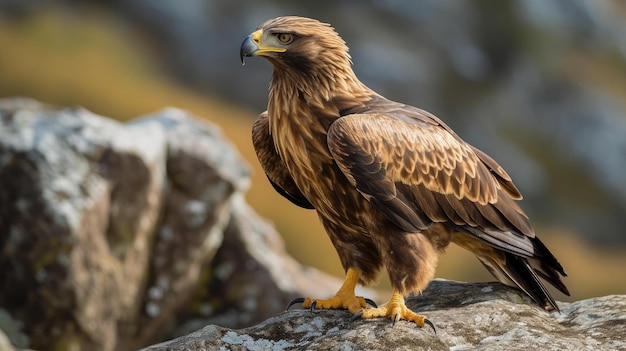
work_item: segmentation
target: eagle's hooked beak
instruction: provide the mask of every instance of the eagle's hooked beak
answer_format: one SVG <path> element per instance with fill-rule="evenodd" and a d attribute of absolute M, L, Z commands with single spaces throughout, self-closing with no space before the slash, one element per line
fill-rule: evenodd
<path fill-rule="evenodd" d="M 248 35 L 243 42 L 240 49 L 240 58 L 243 66 L 244 64 L 245 66 L 245 57 L 249 57 L 254 55 L 259 49 L 259 47 L 254 41 L 252 38 L 252 35 Z"/>
<path fill-rule="evenodd" d="M 271 46 L 264 46 L 261 41 L 263 32 L 261 30 L 257 30 L 246 37 L 243 42 L 240 49 L 240 58 L 243 64 L 245 64 L 245 57 L 258 56 L 263 55 L 267 53 L 278 53 L 287 51 L 283 48 Z"/>

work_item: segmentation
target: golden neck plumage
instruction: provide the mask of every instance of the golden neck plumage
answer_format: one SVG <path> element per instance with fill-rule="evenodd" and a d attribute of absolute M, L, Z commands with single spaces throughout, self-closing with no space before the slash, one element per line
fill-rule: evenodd
<path fill-rule="evenodd" d="M 304 74 L 285 67 L 275 66 L 270 86 L 268 106 L 268 115 L 269 129 L 273 139 L 276 150 L 291 172 L 313 176 L 320 172 L 320 165 L 332 162 L 332 158 L 326 144 L 326 135 L 329 127 L 340 116 L 342 110 L 370 99 L 371 91 L 357 79 L 348 63 L 345 67 L 317 65 Z"/>
<path fill-rule="evenodd" d="M 306 73 L 294 70 L 287 67 L 275 66 L 270 86 L 268 109 L 270 129 L 273 133 L 276 128 L 276 122 L 284 118 L 290 119 L 290 123 L 307 123 L 306 119 L 317 118 L 338 118 L 340 110 L 347 106 L 338 106 L 338 101 L 350 101 L 356 104 L 369 100 L 373 92 L 357 79 L 348 61 L 342 65 L 335 62 L 321 62 Z"/>

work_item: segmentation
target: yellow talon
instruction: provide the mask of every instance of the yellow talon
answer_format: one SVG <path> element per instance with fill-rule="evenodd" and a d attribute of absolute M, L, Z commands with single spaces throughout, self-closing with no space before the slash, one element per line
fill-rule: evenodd
<path fill-rule="evenodd" d="M 426 324 L 430 325 L 435 330 L 433 324 L 422 315 L 417 314 L 409 309 L 405 304 L 403 295 L 398 292 L 393 292 L 390 302 L 385 305 L 377 308 L 365 309 L 360 313 L 360 317 L 364 319 L 369 319 L 382 317 L 386 317 L 392 319 L 394 325 L 398 320 L 402 319 L 416 323 L 418 326 L 422 327 Z"/>
<path fill-rule="evenodd" d="M 332 298 L 328 299 L 317 299 L 311 298 L 299 299 L 295 299 L 292 303 L 302 302 L 302 306 L 305 308 L 317 309 L 346 309 L 354 314 L 364 309 L 367 305 L 369 303 L 374 305 L 373 301 L 364 298 L 360 296 L 356 296 L 354 291 L 359 279 L 359 272 L 355 269 L 351 268 L 347 271 L 345 280 L 342 286 Z"/>
<path fill-rule="evenodd" d="M 343 297 L 336 295 L 329 299 L 320 299 L 306 298 L 302 305 L 304 308 L 319 309 L 346 309 L 352 313 L 356 313 L 366 306 L 365 298 L 358 296 L 351 296 Z"/>

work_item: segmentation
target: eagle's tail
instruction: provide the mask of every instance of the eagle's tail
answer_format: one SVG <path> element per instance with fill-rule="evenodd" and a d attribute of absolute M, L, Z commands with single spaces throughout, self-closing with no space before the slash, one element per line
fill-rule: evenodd
<path fill-rule="evenodd" d="M 504 262 L 493 259 L 489 257 L 477 256 L 483 265 L 502 283 L 519 288 L 532 298 L 534 301 L 547 310 L 559 310 L 555 301 L 539 277 L 543 278 L 563 293 L 569 296 L 570 294 L 567 288 L 561 280 L 561 276 L 567 276 L 563 268 L 559 263 L 538 238 L 533 238 L 535 248 L 537 256 L 530 258 L 521 257 L 508 252 L 504 252 L 505 258 Z"/>

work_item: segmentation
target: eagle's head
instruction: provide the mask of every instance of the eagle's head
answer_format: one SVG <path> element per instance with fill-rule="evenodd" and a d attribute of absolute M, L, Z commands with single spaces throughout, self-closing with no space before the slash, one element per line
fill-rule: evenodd
<path fill-rule="evenodd" d="M 291 16 L 270 19 L 259 26 L 257 30 L 245 38 L 240 50 L 240 55 L 243 64 L 245 57 L 256 56 L 261 56 L 269 60 L 278 69 L 285 69 L 309 74 L 315 67 L 350 67 L 351 61 L 346 44 L 330 25 L 310 18 Z"/>

